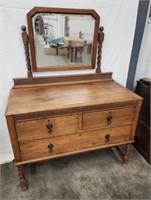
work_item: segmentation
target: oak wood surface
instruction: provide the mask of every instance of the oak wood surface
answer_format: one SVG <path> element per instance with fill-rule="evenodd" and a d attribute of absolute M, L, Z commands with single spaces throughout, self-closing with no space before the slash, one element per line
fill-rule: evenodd
<path fill-rule="evenodd" d="M 79 128 L 79 123 L 78 114 L 73 114 L 71 115 L 55 117 L 51 117 L 42 119 L 26 121 L 16 123 L 16 128 L 19 142 L 20 141 L 27 141 L 33 139 L 37 139 L 42 138 L 51 137 L 68 134 L 75 133 Z M 52 132 L 49 133 L 49 131 L 47 127 L 48 123 L 52 124 Z"/>
<path fill-rule="evenodd" d="M 97 64 L 96 73 L 101 73 L 101 66 L 102 52 L 102 46 L 104 39 L 104 32 L 103 34 L 104 27 L 100 27 L 99 29 L 98 38 L 98 49 Z"/>
<path fill-rule="evenodd" d="M 109 81 L 107 82 L 102 82 L 74 84 L 63 85 L 34 87 L 32 88 L 12 89 L 10 92 L 9 100 L 6 112 L 6 116 L 11 115 L 29 113 L 41 111 L 46 111 L 71 108 L 79 107 L 90 106 L 98 104 L 113 104 L 117 102 L 128 101 L 135 101 L 142 98 L 125 88 L 120 85 L 114 81 Z"/>
<path fill-rule="evenodd" d="M 136 128 L 138 121 L 138 119 L 141 107 L 142 101 L 143 100 L 138 100 L 137 103 L 136 110 L 133 122 L 132 130 L 130 136 L 130 140 L 133 140 L 135 135 Z"/>
<path fill-rule="evenodd" d="M 50 76 L 41 77 L 25 78 L 14 78 L 14 87 L 12 88 L 25 87 L 31 87 L 36 86 L 49 84 L 54 85 L 61 84 L 74 84 L 79 83 L 92 82 L 111 81 L 112 79 L 112 73 L 110 72 L 105 72 L 107 73 L 96 74 L 92 73 L 86 74 L 74 74 L 70 75 Z"/>
<path fill-rule="evenodd" d="M 17 166 L 18 170 L 18 173 L 20 181 L 20 186 L 22 190 L 23 191 L 27 190 L 28 187 L 27 182 L 25 178 L 25 166 L 23 165 L 19 165 Z"/>
<path fill-rule="evenodd" d="M 129 126 L 124 126 L 104 129 L 96 131 L 89 131 L 82 133 L 73 134 L 62 136 L 56 137 L 30 141 L 20 143 L 20 148 L 23 162 L 24 161 L 30 159 L 39 158 L 47 156 L 50 156 L 60 154 L 67 152 L 71 153 L 75 151 L 79 151 L 79 152 L 83 149 L 89 148 L 101 145 L 109 146 L 107 145 L 111 144 L 129 141 L 129 137 L 131 129 L 131 125 L 127 125 Z M 53 144 L 53 151 L 49 153 L 48 145 L 49 143 Z M 106 142 L 105 137 L 106 134 L 110 134 L 110 138 L 108 142 Z"/>
<path fill-rule="evenodd" d="M 116 147 L 116 145 L 123 145 L 128 143 L 130 144 L 134 142 L 134 140 L 130 140 L 129 142 L 125 141 L 127 142 L 120 142 L 112 144 L 108 144 L 107 147 L 105 143 L 105 145 L 95 146 L 90 148 L 86 148 L 79 151 L 77 150 L 78 151 L 73 151 L 72 154 L 69 152 L 64 153 L 60 154 L 53 155 L 50 157 L 51 156 L 47 156 L 40 158 L 31 159 L 26 161 L 16 162 L 15 164 L 16 166 L 21 165 L 23 165 L 31 163 L 31 164 L 34 163 L 38 163 L 50 160 L 55 159 L 62 157 L 67 157 L 78 154 L 85 153 L 92 151 L 100 150 L 102 149 Z"/>
<path fill-rule="evenodd" d="M 8 116 L 6 117 L 8 129 L 9 130 L 9 134 L 11 142 L 11 144 L 12 146 L 15 159 L 16 163 L 17 162 L 21 161 L 21 157 L 20 150 L 18 142 L 17 134 L 16 132 L 15 123 L 13 117 L 14 116 Z"/>
<path fill-rule="evenodd" d="M 67 66 L 63 65 L 55 66 L 51 66 L 39 67 L 35 68 L 34 72 L 39 72 L 54 71 L 61 71 L 76 70 L 85 70 L 92 69 L 92 66 L 87 64 L 88 65 L 84 64 L 86 65 L 79 65 L 75 66 L 71 65 Z"/>
<path fill-rule="evenodd" d="M 132 123 L 133 121 L 134 116 L 135 112 L 135 107 L 129 107 L 125 108 L 122 108 L 110 109 L 103 111 L 98 111 L 84 112 L 83 117 L 83 129 L 91 129 L 105 127 L 105 126 L 110 127 L 114 125 L 118 125 L 126 123 Z M 112 117 L 110 124 L 107 118 L 111 116 L 111 119 Z"/>
<path fill-rule="evenodd" d="M 32 74 L 30 60 L 29 48 L 28 45 L 29 41 L 28 36 L 26 31 L 26 27 L 24 26 L 21 27 L 22 31 L 22 39 L 24 46 L 26 60 L 27 72 L 27 74 L 28 78 L 32 78 L 33 77 Z"/>
<path fill-rule="evenodd" d="M 26 189 L 27 185 L 23 168 L 25 164 L 39 162 L 56 158 L 104 148 L 107 148 L 123 144 L 129 144 L 133 142 L 137 122 L 142 99 L 137 95 L 121 86 L 110 78 L 105 78 L 97 74 L 97 76 L 85 76 L 81 77 L 75 76 L 74 82 L 69 77 L 67 78 L 63 77 L 62 82 L 56 77 L 52 80 L 46 78 L 46 82 L 42 83 L 45 78 L 35 79 L 27 81 L 27 85 L 23 83 L 19 80 L 17 89 L 16 87 L 11 90 L 6 111 L 6 115 L 10 136 L 15 157 L 16 166 L 19 166 L 20 183 L 21 189 Z M 123 163 L 127 163 L 129 155 L 129 148 L 127 148 L 123 157 Z M 107 118 L 112 115 L 111 124 Z M 107 74 L 109 77 L 111 74 Z"/>

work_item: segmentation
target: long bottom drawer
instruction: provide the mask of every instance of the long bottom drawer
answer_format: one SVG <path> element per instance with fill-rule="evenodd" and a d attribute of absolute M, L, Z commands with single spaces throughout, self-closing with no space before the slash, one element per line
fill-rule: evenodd
<path fill-rule="evenodd" d="M 79 133 L 68 135 L 61 136 L 50 138 L 36 140 L 25 142 L 20 143 L 20 148 L 22 159 L 22 161 L 30 160 L 36 158 L 42 158 L 56 155 L 68 152 L 71 152 L 78 151 L 90 148 L 93 148 L 97 146 L 107 146 L 116 143 L 128 142 L 131 130 L 131 125 L 127 126 L 117 127 L 88 132 Z"/>

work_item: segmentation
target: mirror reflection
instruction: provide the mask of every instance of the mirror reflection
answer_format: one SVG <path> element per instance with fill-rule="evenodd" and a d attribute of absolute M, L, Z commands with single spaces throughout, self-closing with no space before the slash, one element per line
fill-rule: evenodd
<path fill-rule="evenodd" d="M 70 65 L 76 66 L 87 65 L 91 65 L 93 44 L 95 24 L 94 18 L 90 15 L 82 15 L 47 13 L 37 13 L 32 19 L 34 38 L 35 49 L 36 57 L 37 67 L 60 66 L 66 66 Z"/>

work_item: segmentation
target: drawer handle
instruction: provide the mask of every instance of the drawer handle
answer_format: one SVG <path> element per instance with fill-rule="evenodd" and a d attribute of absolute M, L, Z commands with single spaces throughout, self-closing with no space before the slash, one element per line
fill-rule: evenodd
<path fill-rule="evenodd" d="M 53 126 L 50 122 L 50 120 L 48 120 L 48 124 L 46 126 L 48 130 L 49 133 L 52 133 L 52 130 Z"/>
<path fill-rule="evenodd" d="M 53 147 L 54 145 L 50 143 L 48 145 L 49 152 L 53 152 Z"/>
<path fill-rule="evenodd" d="M 105 137 L 105 141 L 108 142 L 110 141 L 110 134 L 106 134 Z"/>
<path fill-rule="evenodd" d="M 109 124 L 113 123 L 112 122 L 112 115 L 108 115 L 107 118 L 108 125 Z"/>

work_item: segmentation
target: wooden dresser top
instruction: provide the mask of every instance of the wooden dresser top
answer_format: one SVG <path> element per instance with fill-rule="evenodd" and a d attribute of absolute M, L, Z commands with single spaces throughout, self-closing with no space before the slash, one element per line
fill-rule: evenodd
<path fill-rule="evenodd" d="M 95 105 L 117 103 L 123 101 L 130 101 L 134 100 L 135 101 L 142 98 L 130 91 L 114 81 L 105 81 L 103 82 L 92 82 L 73 84 L 51 85 L 44 86 L 40 86 L 21 88 L 11 89 L 9 99 L 6 111 L 6 115 L 12 115 L 35 112 L 56 110 L 61 109 L 66 109 L 78 107 L 91 106 Z"/>

